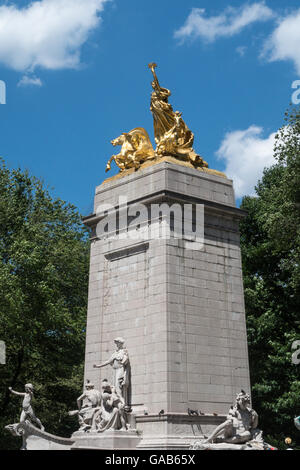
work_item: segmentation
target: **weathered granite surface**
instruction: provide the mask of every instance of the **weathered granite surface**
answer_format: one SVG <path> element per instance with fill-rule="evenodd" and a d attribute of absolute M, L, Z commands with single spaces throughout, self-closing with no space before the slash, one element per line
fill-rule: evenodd
<path fill-rule="evenodd" d="M 42 430 L 37 428 L 27 421 L 22 423 L 17 423 L 9 425 L 4 428 L 15 436 L 22 437 L 22 443 L 21 450 L 70 450 L 75 441 L 72 439 L 65 438 L 53 435 Z"/>
<path fill-rule="evenodd" d="M 74 445 L 73 445 L 71 450 L 112 450 L 110 449 L 128 450 L 135 449 L 141 440 L 141 436 L 137 434 L 136 430 L 127 431 L 115 430 L 109 430 L 101 434 L 96 432 L 86 433 L 74 433 L 72 437 L 75 441 Z"/>
<path fill-rule="evenodd" d="M 133 409 L 137 415 L 137 428 L 143 431 L 144 435 L 177 439 L 181 436 L 192 435 L 192 425 L 188 423 L 174 424 L 174 419 L 161 419 L 160 410 L 167 416 L 179 417 L 187 414 L 187 408 L 199 410 L 204 414 L 225 416 L 236 394 L 242 388 L 250 391 L 248 358 L 238 222 L 245 214 L 235 207 L 235 199 L 231 180 L 164 161 L 117 180 L 113 180 L 96 188 L 94 214 L 85 218 L 84 222 L 93 228 L 92 235 L 85 365 L 85 379 L 90 379 L 99 387 L 103 378 L 113 381 L 113 371 L 107 369 L 99 371 L 92 366 L 102 362 L 113 353 L 113 339 L 120 335 L 126 338 L 126 345 L 130 353 Z M 204 204 L 205 239 L 203 249 L 199 250 L 188 249 L 185 239 L 116 240 L 110 235 L 101 240 L 97 238 L 96 225 L 99 220 L 96 213 L 99 205 L 105 203 L 118 205 L 120 196 L 126 196 L 130 205 L 137 202 L 145 204 L 167 202 Z M 203 423 L 203 434 L 208 434 L 213 427 Z M 194 418 L 200 423 L 204 416 Z"/>

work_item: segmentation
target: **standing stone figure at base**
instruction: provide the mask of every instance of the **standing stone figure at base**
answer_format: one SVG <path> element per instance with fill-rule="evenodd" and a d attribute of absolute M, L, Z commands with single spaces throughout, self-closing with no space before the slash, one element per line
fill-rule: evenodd
<path fill-rule="evenodd" d="M 43 432 L 44 428 L 41 422 L 36 416 L 33 409 L 31 404 L 33 396 L 33 391 L 34 389 L 32 384 L 29 383 L 25 385 L 25 393 L 19 392 L 14 391 L 11 386 L 9 389 L 12 394 L 24 397 L 23 399 L 21 416 L 20 417 L 20 423 L 24 423 L 27 421 L 31 422 L 34 426 L 35 423 Z"/>
<path fill-rule="evenodd" d="M 130 410 L 131 380 L 130 374 L 131 374 L 129 355 L 127 350 L 124 346 L 125 340 L 119 337 L 114 340 L 116 345 L 117 349 L 112 355 L 110 359 L 99 365 L 94 364 L 93 368 L 101 368 L 111 364 L 115 372 L 115 377 L 114 384 L 117 394 L 123 398 L 126 411 Z"/>

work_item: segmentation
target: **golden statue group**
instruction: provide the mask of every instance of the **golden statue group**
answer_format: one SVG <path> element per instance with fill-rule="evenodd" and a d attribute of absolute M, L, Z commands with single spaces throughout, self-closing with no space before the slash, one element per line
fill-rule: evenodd
<path fill-rule="evenodd" d="M 111 141 L 112 145 L 117 146 L 122 146 L 119 154 L 111 157 L 106 166 L 106 171 L 110 170 L 112 161 L 115 161 L 121 172 L 128 169 L 133 168 L 138 169 L 145 161 L 157 159 L 164 156 L 171 156 L 183 161 L 189 162 L 196 168 L 208 167 L 208 165 L 193 149 L 194 135 L 189 129 L 182 118 L 182 114 L 178 111 L 174 112 L 172 107 L 168 100 L 171 94 L 169 90 L 160 86 L 155 70 L 157 66 L 154 62 L 148 65 L 152 72 L 154 79 L 152 82 L 153 93 L 152 91 L 150 109 L 153 115 L 156 150 L 154 150 L 147 132 L 144 128 L 136 128 L 126 133 Z"/>

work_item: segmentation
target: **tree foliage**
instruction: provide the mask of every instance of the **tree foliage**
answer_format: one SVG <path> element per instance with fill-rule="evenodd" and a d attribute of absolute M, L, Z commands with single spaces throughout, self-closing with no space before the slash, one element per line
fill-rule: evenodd
<path fill-rule="evenodd" d="M 67 415 L 67 410 L 74 406 L 74 401 L 82 386 L 82 370 L 83 366 L 87 294 L 89 249 L 86 232 L 81 223 L 80 216 L 74 207 L 59 199 L 53 199 L 41 181 L 18 169 L 10 171 L 1 160 L 0 168 L 0 339 L 6 343 L 7 360 L 5 365 L 0 365 L 0 448 L 11 448 L 21 445 L 18 441 L 3 430 L 4 426 L 18 421 L 21 408 L 20 398 L 9 394 L 8 386 L 23 392 L 25 382 L 32 382 L 36 389 L 34 404 L 37 414 L 45 425 L 47 431 L 68 437 L 73 429 L 73 422 Z"/>
<path fill-rule="evenodd" d="M 256 187 L 257 197 L 244 197 L 241 208 L 249 212 L 241 225 L 241 239 L 248 335 L 252 392 L 254 404 L 261 417 L 261 428 L 264 429 L 273 443 L 282 446 L 285 436 L 290 436 L 300 445 L 300 436 L 293 424 L 293 417 L 300 414 L 300 367 L 293 364 L 291 359 L 292 353 L 291 347 L 294 340 L 300 340 L 300 153 L 300 109 L 291 108 L 286 114 L 285 123 L 276 136 L 274 152 L 276 164 L 265 170 L 262 179 Z"/>

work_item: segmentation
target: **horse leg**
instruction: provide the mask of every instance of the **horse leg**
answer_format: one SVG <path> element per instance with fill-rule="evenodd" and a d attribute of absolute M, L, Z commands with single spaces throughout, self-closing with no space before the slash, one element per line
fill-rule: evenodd
<path fill-rule="evenodd" d="M 129 153 L 127 156 L 127 165 L 129 168 L 133 168 L 138 169 L 140 167 L 140 163 L 136 155 L 136 154 Z"/>
<path fill-rule="evenodd" d="M 126 169 L 126 160 L 124 156 L 125 155 L 119 154 L 115 156 L 115 161 L 120 170 L 122 171 Z"/>
<path fill-rule="evenodd" d="M 114 154 L 109 160 L 107 163 L 105 172 L 108 172 L 111 168 L 111 162 L 114 160 L 116 160 L 116 156 Z"/>

